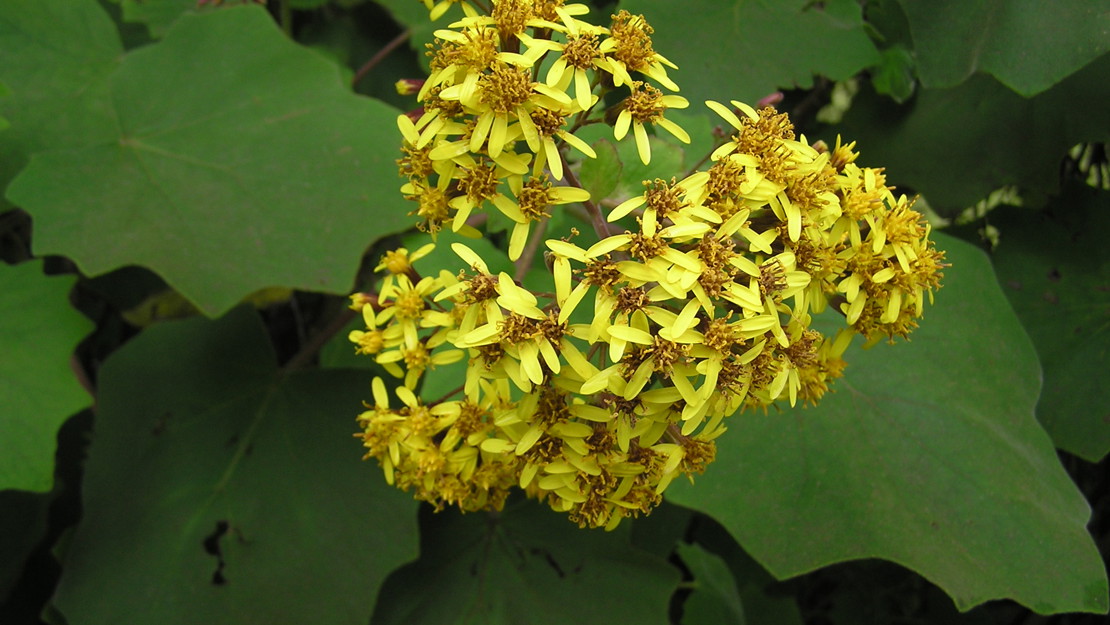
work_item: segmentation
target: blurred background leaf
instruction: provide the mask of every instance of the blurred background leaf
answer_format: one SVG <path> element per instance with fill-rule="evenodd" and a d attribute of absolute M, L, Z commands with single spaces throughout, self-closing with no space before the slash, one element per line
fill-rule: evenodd
<path fill-rule="evenodd" d="M 953 87 L 979 72 L 989 73 L 1011 89 L 1026 97 L 1036 95 L 1110 50 L 1110 13 L 1105 2 L 1085 0 L 1056 0 L 1049 5 L 1037 0 L 964 0 L 957 2 L 930 0 L 901 0 L 913 34 L 920 76 L 925 85 L 932 88 Z"/>
<path fill-rule="evenodd" d="M 744 625 L 748 622 L 735 580 L 732 575 L 726 562 L 720 557 L 707 551 L 697 544 L 679 543 L 677 553 L 694 578 L 692 590 L 683 605 L 683 625 L 715 624 L 720 625 Z"/>
<path fill-rule="evenodd" d="M 879 62 L 879 53 L 864 31 L 861 6 L 852 0 L 833 0 L 817 3 L 806 0 L 779 0 L 774 2 L 699 0 L 676 2 L 665 0 L 625 0 L 618 6 L 633 13 L 642 13 L 655 30 L 653 37 L 654 48 L 680 68 L 669 72 L 682 89 L 681 95 L 689 99 L 693 108 L 703 112 L 702 103 L 706 98 L 724 102 L 734 98 L 752 104 L 781 88 L 810 88 L 815 74 L 839 81 Z"/>
<path fill-rule="evenodd" d="M 1037 408 L 1038 417 L 1058 447 L 1098 463 L 1110 449 L 1110 389 L 1103 376 L 1110 366 L 1110 248 L 1110 193 L 1074 183 L 1043 212 L 1018 209 L 997 210 L 989 221 L 1000 231 L 1000 240 L 993 257 L 1000 283 L 1036 347 L 1044 373 L 1044 386 Z"/>
<path fill-rule="evenodd" d="M 990 192 L 1004 185 L 1017 185 L 1030 202 L 1044 203 L 1046 195 L 1060 192 L 1059 163 L 1071 147 L 1083 141 L 1110 141 L 1110 108 L 1094 104 L 1110 101 L 1110 55 L 1105 55 L 1051 89 L 1027 100 L 988 76 L 979 73 L 953 89 L 924 89 L 908 105 L 898 107 L 864 87 L 839 125 L 822 133 L 826 141 L 834 141 L 837 133 L 849 141 L 858 141 L 861 165 L 885 167 L 888 181 L 904 190 L 923 194 L 935 210 L 944 215 L 953 215 L 983 199 Z"/>

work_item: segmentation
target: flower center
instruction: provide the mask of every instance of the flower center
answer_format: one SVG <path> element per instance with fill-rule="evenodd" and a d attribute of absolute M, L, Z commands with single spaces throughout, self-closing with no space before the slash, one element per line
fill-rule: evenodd
<path fill-rule="evenodd" d="M 551 204 L 551 199 L 549 193 L 550 183 L 545 173 L 537 178 L 533 178 L 524 184 L 518 198 L 518 203 L 522 213 L 531 221 L 538 221 L 549 216 L 547 211 Z"/>
<path fill-rule="evenodd" d="M 562 53 L 562 57 L 568 66 L 580 69 L 588 69 L 592 66 L 594 59 L 599 56 L 597 35 L 590 33 L 584 33 L 578 36 L 568 37 L 568 41 Z"/>
<path fill-rule="evenodd" d="M 617 14 L 612 16 L 612 23 L 610 28 L 611 36 L 617 43 L 613 56 L 631 70 L 639 70 L 647 66 L 654 61 L 655 53 L 652 44 L 651 36 L 653 29 L 646 21 L 642 15 L 633 15 L 624 9 Z"/>
<path fill-rule="evenodd" d="M 482 162 L 464 170 L 463 175 L 458 181 L 458 187 L 475 205 L 479 205 L 483 201 L 491 198 L 496 194 L 499 181 L 494 168 L 490 163 Z"/>
<path fill-rule="evenodd" d="M 502 63 L 494 66 L 489 73 L 482 76 L 478 82 L 479 100 L 496 113 L 507 113 L 513 111 L 520 105 L 527 101 L 532 94 L 533 84 L 531 78 L 531 74 L 527 69 L 514 67 Z"/>
<path fill-rule="evenodd" d="M 661 91 L 651 86 L 635 80 L 632 84 L 632 92 L 624 101 L 624 108 L 632 115 L 633 119 L 641 123 L 653 122 L 662 117 L 666 107 L 662 102 L 663 95 Z"/>

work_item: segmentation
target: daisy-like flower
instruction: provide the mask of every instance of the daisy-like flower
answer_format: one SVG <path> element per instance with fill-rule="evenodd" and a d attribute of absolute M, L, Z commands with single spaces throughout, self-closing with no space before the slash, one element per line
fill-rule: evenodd
<path fill-rule="evenodd" d="M 687 198 L 699 196 L 709 176 L 706 172 L 697 172 L 676 183 L 673 178 L 669 183 L 663 180 L 644 181 L 645 191 L 642 195 L 633 197 L 618 205 L 610 212 L 607 218 L 610 222 L 616 221 L 626 216 L 636 209 L 643 207 L 642 228 L 643 232 L 650 236 L 655 233 L 660 222 L 668 220 L 672 223 L 708 222 L 718 224 L 723 221 L 719 214 L 697 202 L 692 202 Z"/>
<path fill-rule="evenodd" d="M 528 107 L 523 106 L 529 102 L 552 109 L 571 106 L 571 100 L 566 94 L 543 83 L 533 81 L 530 69 L 496 60 L 487 73 L 480 74 L 472 83 L 466 82 L 445 88 L 440 93 L 440 97 L 446 100 L 457 100 L 470 112 L 478 116 L 470 140 L 470 152 L 478 152 L 485 143 L 490 157 L 496 157 L 508 143 L 509 124 L 529 115 Z"/>
<path fill-rule="evenodd" d="M 502 180 L 519 178 L 521 176 L 507 172 L 500 166 L 484 158 L 477 160 L 470 159 L 472 164 L 460 167 L 461 174 L 456 181 L 457 189 L 463 193 L 450 200 L 447 204 L 456 211 L 452 223 L 452 229 L 458 233 L 466 224 L 466 220 L 474 209 L 482 207 L 486 201 L 494 202 L 503 196 L 499 188 Z"/>
<path fill-rule="evenodd" d="M 519 118 L 519 127 L 528 146 L 536 155 L 533 165 L 533 173 L 538 176 L 546 166 L 550 169 L 553 177 L 557 180 L 563 180 L 563 160 L 555 141 L 557 137 L 590 158 L 596 158 L 596 152 L 584 141 L 566 130 L 566 117 L 572 112 L 568 110 L 558 110 L 536 106 L 531 109 L 528 115 Z"/>
<path fill-rule="evenodd" d="M 493 201 L 500 211 L 516 221 L 511 235 L 508 255 L 510 260 L 514 261 L 519 258 L 526 244 L 531 224 L 550 217 L 549 210 L 555 206 L 570 203 L 587 201 L 590 197 L 589 192 L 578 187 L 553 185 L 546 175 L 542 174 L 523 183 L 518 179 L 510 179 L 510 187 L 516 199 L 510 199 L 503 195 L 496 196 Z"/>
<path fill-rule="evenodd" d="M 403 333 L 400 327 L 392 326 L 385 328 L 379 328 L 376 312 L 371 304 L 367 303 L 362 306 L 361 312 L 366 326 L 366 330 L 353 330 L 348 335 L 348 339 L 356 345 L 356 354 L 375 355 L 387 348 L 394 347 L 403 343 Z"/>
<path fill-rule="evenodd" d="M 684 129 L 663 116 L 668 108 L 679 109 L 688 107 L 688 102 L 684 97 L 673 95 L 665 95 L 657 89 L 638 81 L 630 83 L 631 93 L 624 101 L 614 127 L 614 138 L 619 141 L 624 138 L 630 127 L 634 132 L 638 153 L 642 162 L 646 164 L 650 164 L 651 152 L 645 124 L 650 124 L 660 126 L 684 143 L 690 143 L 690 138 Z"/>
<path fill-rule="evenodd" d="M 608 32 L 605 29 L 576 23 L 572 20 L 565 29 L 565 42 L 548 39 L 539 39 L 524 35 L 518 36 L 531 54 L 554 52 L 559 55 L 548 69 L 544 80 L 547 85 L 570 94 L 570 88 L 573 86 L 575 100 L 580 110 L 588 110 L 596 100 L 592 93 L 593 87 L 589 71 L 602 68 L 604 56 L 600 48 L 600 37 Z M 621 80 L 618 84 L 624 84 L 632 80 L 629 78 Z"/>
<path fill-rule="evenodd" d="M 401 328 L 405 344 L 411 347 L 418 343 L 418 329 L 427 310 L 427 302 L 435 292 L 444 286 L 439 278 L 425 277 L 414 284 L 408 275 L 396 275 L 396 282 L 385 284 L 379 294 L 379 304 L 382 310 L 377 316 L 377 324 L 383 324 L 389 322 L 396 324 Z"/>
<path fill-rule="evenodd" d="M 412 263 L 430 254 L 435 249 L 435 244 L 430 242 L 422 246 L 410 255 L 409 251 L 403 247 L 385 252 L 378 265 L 374 267 L 374 272 L 386 271 L 387 275 L 384 280 L 382 290 L 388 290 L 392 284 L 395 276 L 405 274 L 416 276 Z"/>
<path fill-rule="evenodd" d="M 668 77 L 665 66 L 677 69 L 675 65 L 653 49 L 651 34 L 655 31 L 641 15 L 633 15 L 624 9 L 613 15 L 609 30 L 610 36 L 600 45 L 600 51 L 605 55 L 597 65 L 614 76 L 614 84 L 618 86 L 631 81 L 629 71 L 635 71 L 649 77 L 672 91 L 678 91 L 679 87 Z"/>

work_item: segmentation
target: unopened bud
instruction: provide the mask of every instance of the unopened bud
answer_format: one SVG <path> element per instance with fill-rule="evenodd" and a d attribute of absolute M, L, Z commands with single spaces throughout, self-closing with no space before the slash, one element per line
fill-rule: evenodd
<path fill-rule="evenodd" d="M 423 79 L 400 79 L 395 84 L 395 88 L 398 94 L 404 96 L 412 95 L 418 93 L 422 88 L 425 82 Z"/>

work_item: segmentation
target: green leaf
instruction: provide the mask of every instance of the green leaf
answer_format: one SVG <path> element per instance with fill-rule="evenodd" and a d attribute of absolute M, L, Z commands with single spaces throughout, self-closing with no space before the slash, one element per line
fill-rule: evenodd
<path fill-rule="evenodd" d="M 616 187 L 623 171 L 622 162 L 612 140 L 603 138 L 596 141 L 591 145 L 598 157 L 593 159 L 587 158 L 583 159 L 579 176 L 582 187 L 591 193 L 591 198 L 595 203 L 609 197 Z"/>
<path fill-rule="evenodd" d="M 113 115 L 108 95 L 107 78 L 119 61 L 122 49 L 114 24 L 95 0 L 4 0 L 0 5 L 0 76 L 13 93 L 11 97 L 0 99 L 0 114 L 12 124 L 0 137 L 0 190 L 4 189 L 28 161 L 32 153 L 44 150 L 84 145 L 112 138 Z M 0 210 L 10 206 L 0 198 Z"/>
<path fill-rule="evenodd" d="M 670 0 L 624 0 L 619 6 L 633 13 L 642 13 L 655 30 L 653 37 L 654 49 L 680 68 L 669 73 L 693 108 L 700 110 L 705 99 L 721 101 L 737 99 L 752 103 L 781 88 L 810 88 L 815 73 L 839 81 L 879 62 L 878 52 L 864 31 L 861 10 L 858 4 L 847 0 L 817 3 L 806 0 L 781 0 L 774 2 L 759 2 L 752 0 L 674 2 Z"/>
<path fill-rule="evenodd" d="M 57 430 L 66 419 L 91 403 L 90 397 L 78 382 L 69 363 L 77 343 L 91 331 L 92 324 L 69 306 L 68 295 L 75 281 L 73 276 L 47 277 L 42 274 L 42 261 L 33 261 L 14 266 L 0 264 L 0 325 L 0 386 L 0 436 L 0 490 L 12 488 L 33 491 L 49 491 L 53 485 Z"/>
<path fill-rule="evenodd" d="M 54 601 L 71 625 L 118 623 L 123 609 L 129 622 L 162 624 L 325 623 L 366 623 L 378 590 L 389 571 L 416 555 L 415 504 L 409 496 L 387 485 L 373 466 L 359 462 L 360 448 L 351 435 L 357 428 L 354 418 L 370 389 L 364 371 L 310 371 L 283 375 L 278 369 L 264 329 L 252 309 L 240 308 L 216 322 L 200 318 L 155 325 L 112 355 L 102 368 L 96 425 L 85 471 L 83 517 L 66 552 L 62 576 Z"/>
<path fill-rule="evenodd" d="M 887 95 L 900 104 L 908 100 L 915 92 L 914 59 L 912 53 L 900 45 L 882 50 L 882 60 L 878 67 L 873 69 L 871 77 L 871 82 L 877 93 Z"/>
<path fill-rule="evenodd" d="M 1033 348 L 999 288 L 984 253 L 945 235 L 934 235 L 951 262 L 942 288 L 909 343 L 848 352 L 846 374 L 817 407 L 772 414 L 746 413 L 732 416 L 730 431 L 719 439 L 718 459 L 693 486 L 678 480 L 666 494 L 671 500 L 707 513 L 721 522 L 750 554 L 780 579 L 853 558 L 883 558 L 916 571 L 946 591 L 962 611 L 994 598 L 1010 598 L 1040 613 L 1107 610 L 1107 584 L 1104 566 L 1086 527 L 1091 510 L 1060 465 L 1051 442 L 1033 416 L 1041 376 Z"/>
<path fill-rule="evenodd" d="M 709 552 L 695 544 L 679 543 L 677 550 L 679 556 L 694 576 L 693 588 L 683 605 L 683 625 L 716 624 L 727 624 L 743 625 L 747 622 L 745 617 L 744 608 L 733 577 L 726 563 L 718 556 Z"/>
<path fill-rule="evenodd" d="M 698 520 L 688 538 L 693 540 L 706 551 L 722 559 L 727 565 L 739 593 L 740 603 L 747 621 L 754 624 L 799 625 L 803 622 L 794 594 L 784 591 L 784 584 L 776 582 L 773 577 L 745 552 L 724 527 L 703 515 L 697 515 Z"/>
<path fill-rule="evenodd" d="M 617 143 L 612 138 L 612 128 L 599 124 L 584 127 L 575 134 L 595 146 L 603 141 L 616 145 L 616 155 L 620 167 L 615 186 L 609 192 L 595 200 L 609 200 L 601 208 L 606 215 L 617 203 L 644 192 L 643 182 L 660 178 L 668 180 L 672 177 L 681 177 L 684 172 L 685 150 L 677 141 L 673 142 L 654 134 L 649 135 L 651 162 L 645 165 L 640 159 L 635 141 L 631 133 Z M 589 159 L 583 159 L 583 169 L 597 166 Z M 613 170 L 610 165 L 603 165 L 609 171 Z M 598 152 L 599 158 L 609 159 Z M 600 173 L 590 173 L 597 178 Z"/>
<path fill-rule="evenodd" d="M 666 625 L 668 600 L 679 582 L 679 573 L 662 559 L 629 546 L 627 531 L 605 532 L 579 529 L 564 516 L 528 500 L 511 501 L 501 513 L 476 513 L 463 515 L 452 509 L 436 514 L 428 506 L 422 507 L 421 559 L 398 570 L 385 582 L 373 625 L 529 624 L 534 625 L 611 625 L 617 613 L 619 622 Z"/>
<path fill-rule="evenodd" d="M 913 34 L 921 79 L 927 87 L 951 87 L 967 79 L 976 72 L 987 72 L 1013 90 L 1026 97 L 1042 92 L 1104 53 L 1110 50 L 1110 13 L 1104 4 L 1087 0 L 1058 0 L 1047 4 L 1039 0 L 966 0 L 957 2 L 929 0 L 901 0 Z"/>
<path fill-rule="evenodd" d="M 672 177 L 682 177 L 685 154 L 683 149 L 654 135 L 648 136 L 652 154 L 651 163 L 646 165 L 640 160 L 634 140 L 630 135 L 616 145 L 622 168 L 616 187 L 609 195 L 611 202 L 618 203 L 645 192 L 644 181 L 652 181 L 658 178 L 668 180 Z M 607 214 L 612 207 L 602 206 L 602 211 Z"/>
<path fill-rule="evenodd" d="M 162 38 L 170 26 L 183 14 L 198 9 L 197 0 L 122 0 L 121 5 L 123 20 L 127 22 L 145 24 L 152 38 Z"/>
<path fill-rule="evenodd" d="M 1102 377 L 1110 364 L 1110 252 L 1105 243 L 1110 237 L 1110 193 L 1075 184 L 1053 202 L 1050 214 L 1021 210 L 1002 210 L 991 214 L 991 224 L 999 228 L 1001 240 L 993 256 L 1000 283 L 1036 347 L 1044 372 L 1044 384 L 1036 414 L 1058 447 L 1098 463 L 1110 450 L 1110 422 L 1107 418 L 1110 390 Z"/>
<path fill-rule="evenodd" d="M 865 89 L 857 96 L 841 125 L 823 136 L 827 142 L 835 140 L 836 132 L 858 143 L 861 164 L 884 167 L 890 183 L 925 195 L 931 206 L 943 215 L 953 215 L 979 201 L 992 191 L 1006 185 L 1020 185 L 1027 200 L 1034 200 L 1025 191 L 1040 197 L 1059 190 L 1059 162 L 1069 148 L 1083 141 L 1110 141 L 1110 107 L 1085 106 L 1081 103 L 1110 101 L 1110 53 L 1048 91 L 1028 100 L 1020 97 L 988 76 L 979 75 L 950 90 L 924 89 L 906 106 L 899 107 Z"/>
<path fill-rule="evenodd" d="M 69 255 L 86 274 L 99 274 L 130 263 L 148 266 L 209 315 L 219 315 L 249 293 L 271 285 L 334 293 L 346 293 L 363 250 L 372 240 L 409 225 L 405 203 L 396 189 L 394 109 L 348 92 L 335 65 L 285 39 L 262 7 L 242 6 L 182 17 L 160 42 L 129 54 L 111 80 L 115 115 L 110 138 L 90 147 L 39 154 L 9 190 L 8 195 L 35 217 L 35 253 Z"/>

